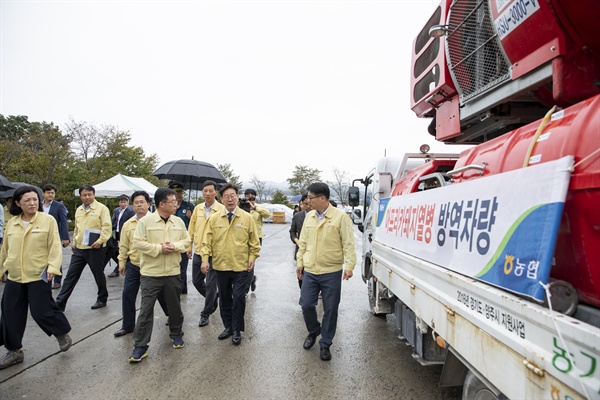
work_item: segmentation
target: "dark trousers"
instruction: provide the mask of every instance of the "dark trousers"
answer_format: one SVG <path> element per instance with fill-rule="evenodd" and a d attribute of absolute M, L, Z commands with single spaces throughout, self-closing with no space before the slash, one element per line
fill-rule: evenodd
<path fill-rule="evenodd" d="M 255 274 L 255 267 L 253 270 L 249 272 L 248 281 L 248 283 L 246 293 L 248 293 L 250 289 L 250 287 L 255 280 L 256 279 Z M 259 241 L 262 248 L 262 238 L 259 238 Z"/>
<path fill-rule="evenodd" d="M 213 270 L 212 257 L 209 257 L 209 269 L 207 274 L 202 273 L 201 269 L 202 257 L 194 253 L 192 265 L 192 280 L 193 284 L 197 290 L 205 299 L 205 303 L 204 308 L 201 313 L 201 316 L 209 317 L 216 310 L 217 302 L 216 302 L 218 294 L 216 278 L 216 272 Z"/>
<path fill-rule="evenodd" d="M 55 302 L 60 306 L 65 307 L 67 302 L 73 291 L 86 265 L 89 265 L 98 288 L 97 297 L 97 301 L 106 303 L 108 296 L 103 261 L 104 260 L 105 248 L 98 249 L 75 249 L 71 259 L 69 267 L 60 292 Z"/>
<path fill-rule="evenodd" d="M 182 253 L 181 252 L 180 271 L 181 289 L 182 293 L 187 293 L 187 272 L 189 259 L 186 252 Z"/>
<path fill-rule="evenodd" d="M 225 328 L 229 328 L 234 331 L 244 331 L 245 326 L 244 319 L 246 300 L 246 293 L 248 289 L 248 277 L 250 273 L 246 271 L 239 272 L 229 271 L 215 271 L 217 276 L 217 282 L 219 294 L 219 304 L 221 317 Z"/>
<path fill-rule="evenodd" d="M 320 347 L 330 347 L 335 334 L 337 325 L 338 310 L 341 294 L 342 270 L 332 273 L 317 275 L 304 271 L 300 302 L 302 309 L 305 322 L 308 332 L 312 334 L 321 331 Z M 323 318 L 321 324 L 319 323 L 316 308 L 320 291 L 322 295 L 323 307 Z"/>
<path fill-rule="evenodd" d="M 4 289 L 1 305 L 2 315 L 0 319 L 0 345 L 5 345 L 6 349 L 14 351 L 22 348 L 22 340 L 26 326 L 28 305 L 35 323 L 49 336 L 60 336 L 69 332 L 71 327 L 64 313 L 60 311 L 52 296 L 51 289 L 51 284 L 41 280 L 28 283 L 20 283 L 7 280 Z"/>
<path fill-rule="evenodd" d="M 128 261 L 126 265 L 126 270 L 122 296 L 122 315 L 123 313 L 122 329 L 130 331 L 133 331 L 135 327 L 136 304 L 136 299 L 140 286 L 140 268 Z M 165 314 L 165 315 L 169 316 L 167 305 L 164 297 L 164 293 L 160 292 L 157 297 L 159 303 Z"/>
<path fill-rule="evenodd" d="M 59 285 L 62 281 L 62 275 L 57 275 L 55 275 L 53 279 L 53 283 L 59 283 Z M 63 269 L 61 264 L 60 269 L 61 274 L 62 274 Z"/>
<path fill-rule="evenodd" d="M 119 244 L 119 233 L 115 232 L 115 238 L 111 237 L 106 244 L 105 248 L 105 252 L 103 260 L 104 269 L 109 262 L 111 259 L 116 263 L 115 267 L 112 271 L 118 273 L 118 266 Z"/>
<path fill-rule="evenodd" d="M 170 332 L 169 336 L 173 339 L 183 336 L 182 326 L 183 322 L 183 316 L 180 305 L 180 295 L 181 287 L 179 275 L 159 277 L 141 276 L 140 280 L 141 294 L 141 306 L 134 332 L 134 339 L 135 347 L 147 347 L 152 335 L 155 303 L 160 293 L 164 291 L 164 296 L 169 312 L 169 326 Z"/>

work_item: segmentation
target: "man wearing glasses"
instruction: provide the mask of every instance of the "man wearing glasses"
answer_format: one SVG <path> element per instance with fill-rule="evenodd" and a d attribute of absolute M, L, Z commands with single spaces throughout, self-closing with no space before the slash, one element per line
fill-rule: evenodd
<path fill-rule="evenodd" d="M 120 337 L 133 332 L 135 325 L 136 304 L 136 299 L 140 286 L 140 252 L 133 249 L 133 236 L 139 220 L 147 215 L 151 204 L 150 195 L 144 191 L 137 191 L 132 194 L 133 209 L 135 213 L 134 216 L 124 223 L 120 231 L 119 249 L 118 256 L 118 270 L 120 274 L 125 276 L 122 294 L 122 325 L 120 329 L 114 333 L 114 337 Z M 162 292 L 158 296 L 159 304 L 168 317 L 168 310 Z"/>
<path fill-rule="evenodd" d="M 246 297 L 249 279 L 254 268 L 255 261 L 259 256 L 260 244 L 256 227 L 253 219 L 250 214 L 238 207 L 238 188 L 229 182 L 220 189 L 221 200 L 226 208 L 209 218 L 206 224 L 203 236 L 201 253 L 202 261 L 201 269 L 205 275 L 209 269 L 209 257 L 213 256 L 213 268 L 216 273 L 219 296 L 219 305 L 221 316 L 225 329 L 218 337 L 220 341 L 232 336 L 233 345 L 239 345 L 242 339 L 240 334 L 245 328 L 244 320 Z"/>
<path fill-rule="evenodd" d="M 181 259 L 181 254 L 186 252 L 191 243 L 185 225 L 182 220 L 174 215 L 178 204 L 175 193 L 172 189 L 160 188 L 155 192 L 156 212 L 147 215 L 139 220 L 133 238 L 133 248 L 141 253 L 140 258 L 140 281 L 142 302 L 134 331 L 134 349 L 129 362 L 139 362 L 147 356 L 148 344 L 151 338 L 153 323 L 153 312 L 156 300 L 160 293 L 164 291 L 164 297 L 169 313 L 169 321 L 170 337 L 173 341 L 173 347 L 177 349 L 184 347 L 182 327 L 183 319 L 180 303 L 181 282 L 179 276 L 179 263 Z"/>
<path fill-rule="evenodd" d="M 327 184 L 320 182 L 315 182 L 308 187 L 308 197 L 312 210 L 306 215 L 300 237 L 297 258 L 297 278 L 302 281 L 300 302 L 306 326 L 309 333 L 303 344 L 304 349 L 308 350 L 314 346 L 317 337 L 321 334 L 320 347 L 320 357 L 324 362 L 331 359 L 330 347 L 336 330 L 338 311 L 341 293 L 341 282 L 352 277 L 356 261 L 354 238 L 351 220 L 345 212 L 330 205 L 329 201 L 330 191 Z M 323 307 L 323 321 L 319 324 L 316 309 L 320 291 L 322 295 Z"/>
<path fill-rule="evenodd" d="M 250 213 L 255 222 L 260 243 L 261 247 L 264 235 L 262 231 L 263 221 L 264 218 L 270 218 L 270 212 L 265 208 L 256 204 L 257 192 L 253 189 L 246 189 L 244 194 L 245 198 L 250 204 Z M 257 279 L 254 269 L 249 277 L 249 290 L 254 292 L 256 288 L 256 283 Z"/>

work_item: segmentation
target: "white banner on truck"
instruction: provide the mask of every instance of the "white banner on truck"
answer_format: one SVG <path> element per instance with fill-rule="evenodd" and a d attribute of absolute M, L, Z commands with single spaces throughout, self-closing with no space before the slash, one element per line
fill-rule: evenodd
<path fill-rule="evenodd" d="M 545 298 L 540 282 L 547 284 L 559 226 L 568 187 L 573 157 L 568 156 L 561 159 L 428 191 L 382 199 L 376 216 L 377 226 L 374 235 L 379 242 L 430 262 L 460 273 L 539 300 Z"/>

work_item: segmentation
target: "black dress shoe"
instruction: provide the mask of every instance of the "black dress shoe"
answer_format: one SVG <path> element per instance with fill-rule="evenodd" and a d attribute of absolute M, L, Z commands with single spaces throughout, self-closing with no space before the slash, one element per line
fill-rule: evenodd
<path fill-rule="evenodd" d="M 321 331 L 318 332 L 313 334 L 309 334 L 306 338 L 304 342 L 303 347 L 304 349 L 308 350 L 312 348 L 316 342 L 316 338 L 319 336 L 320 332 Z"/>
<path fill-rule="evenodd" d="M 320 359 L 324 361 L 328 361 L 331 360 L 332 356 L 331 355 L 330 348 L 328 347 L 321 347 L 320 352 Z"/>
<path fill-rule="evenodd" d="M 102 308 L 106 306 L 106 303 L 104 302 L 98 301 L 93 305 L 92 304 L 91 309 L 97 309 Z"/>
<path fill-rule="evenodd" d="M 209 318 L 206 316 L 201 316 L 200 322 L 199 323 L 199 327 L 203 327 L 208 325 L 209 321 Z"/>
<path fill-rule="evenodd" d="M 230 328 L 225 328 L 225 329 L 218 337 L 219 340 L 223 340 L 229 338 L 231 335 L 232 337 L 232 332 Z"/>
<path fill-rule="evenodd" d="M 242 340 L 240 331 L 235 331 L 233 332 L 232 341 L 234 345 L 238 345 L 241 343 L 241 339 Z"/>
<path fill-rule="evenodd" d="M 115 338 L 116 337 L 120 337 L 131 333 L 134 331 L 130 330 L 121 329 L 114 333 Z"/>
<path fill-rule="evenodd" d="M 118 271 L 114 271 L 112 272 L 107 276 L 110 277 L 117 277 L 119 276 L 119 272 Z"/>

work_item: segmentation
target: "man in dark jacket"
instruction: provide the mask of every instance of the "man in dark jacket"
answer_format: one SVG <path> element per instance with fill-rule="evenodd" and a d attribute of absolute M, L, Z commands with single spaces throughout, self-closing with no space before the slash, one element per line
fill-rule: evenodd
<path fill-rule="evenodd" d="M 42 206 L 44 212 L 53 216 L 57 223 L 62 246 L 67 247 L 70 242 L 67 217 L 68 211 L 62 203 L 54 200 L 56 194 L 58 190 L 57 187 L 52 184 L 47 184 L 42 187 L 42 189 L 44 200 Z M 63 276 L 55 275 L 53 281 L 52 289 L 57 289 L 61 287 L 62 277 Z M 61 267 L 61 274 L 62 272 L 62 265 Z"/>
<path fill-rule="evenodd" d="M 301 207 L 301 211 L 298 212 L 293 215 L 290 231 L 290 238 L 292 242 L 296 245 L 294 252 L 294 260 L 296 260 L 296 255 L 299 248 L 298 245 L 301 232 L 304 221 L 306 215 L 311 209 L 310 202 L 306 193 L 302 195 L 300 203 Z M 297 280 L 300 287 L 302 287 L 302 280 Z"/>
<path fill-rule="evenodd" d="M 112 239 L 107 244 L 108 249 L 105 255 L 105 266 L 112 258 L 116 264 L 115 269 L 107 276 L 112 277 L 119 277 L 118 258 L 118 245 L 120 238 L 120 233 L 124 223 L 134 216 L 136 215 L 129 203 L 129 197 L 123 193 L 117 198 L 118 200 L 119 207 L 114 209 L 111 220 L 113 233 L 112 234 Z"/>

